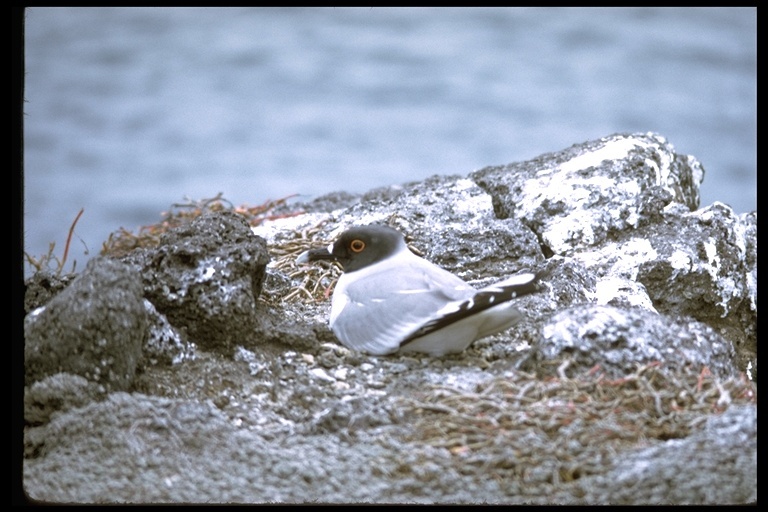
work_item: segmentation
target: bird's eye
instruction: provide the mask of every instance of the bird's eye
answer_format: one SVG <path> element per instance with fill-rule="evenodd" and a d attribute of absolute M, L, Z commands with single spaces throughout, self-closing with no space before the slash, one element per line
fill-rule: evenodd
<path fill-rule="evenodd" d="M 359 253 L 364 250 L 364 249 L 366 245 L 362 240 L 356 239 L 351 242 L 349 246 L 352 251 L 356 253 Z"/>

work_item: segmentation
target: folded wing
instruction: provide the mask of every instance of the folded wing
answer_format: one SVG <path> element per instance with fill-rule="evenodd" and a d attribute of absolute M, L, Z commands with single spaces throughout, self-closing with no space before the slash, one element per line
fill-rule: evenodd
<path fill-rule="evenodd" d="M 523 273 L 486 287 L 479 290 L 470 297 L 463 300 L 455 300 L 447 303 L 430 318 L 404 337 L 399 346 L 404 347 L 415 340 L 428 335 L 466 318 L 507 302 L 517 297 L 539 291 L 541 274 Z M 519 312 L 509 307 L 509 315 L 519 316 Z"/>
<path fill-rule="evenodd" d="M 395 266 L 367 275 L 365 279 L 353 281 L 333 293 L 343 293 L 344 297 L 335 297 L 343 307 L 343 312 L 334 317 L 331 324 L 333 331 L 345 346 L 375 354 L 386 354 L 398 350 L 403 340 L 433 318 L 437 312 L 456 300 L 463 301 L 475 294 L 476 290 L 456 276 L 415 256 L 406 266 Z"/>

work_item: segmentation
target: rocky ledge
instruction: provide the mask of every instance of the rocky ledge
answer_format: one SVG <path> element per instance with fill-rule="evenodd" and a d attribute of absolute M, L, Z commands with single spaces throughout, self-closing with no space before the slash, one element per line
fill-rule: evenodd
<path fill-rule="evenodd" d="M 162 229 L 152 242 L 113 246 L 74 277 L 40 272 L 28 280 L 25 302 L 25 415 L 23 485 L 30 500 L 61 503 L 276 503 L 743 504 L 757 501 L 756 212 L 739 215 L 720 202 L 699 209 L 698 189 L 705 172 L 696 158 L 678 154 L 662 136 L 650 134 L 615 134 L 525 162 L 485 168 L 464 176 L 435 176 L 424 181 L 372 190 L 360 196 L 339 192 L 306 203 L 280 204 L 252 228 L 248 208 L 202 208 L 185 222 Z M 509 331 L 478 341 L 462 354 L 440 358 L 396 355 L 377 357 L 345 350 L 326 325 L 337 268 L 297 266 L 294 257 L 306 248 L 329 244 L 346 226 L 386 223 L 404 232 L 416 252 L 478 286 L 523 270 L 548 270 L 544 291 L 518 300 L 528 319 Z"/>

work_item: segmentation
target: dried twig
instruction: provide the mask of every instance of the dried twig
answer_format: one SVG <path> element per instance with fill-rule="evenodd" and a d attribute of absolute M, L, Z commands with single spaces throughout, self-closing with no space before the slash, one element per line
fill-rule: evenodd
<path fill-rule="evenodd" d="M 508 377 L 493 379 L 470 391 L 441 386 L 427 387 L 420 395 L 401 399 L 405 408 L 417 417 L 410 438 L 430 446 L 444 448 L 459 458 L 465 471 L 482 471 L 484 475 L 508 481 L 512 477 L 541 487 L 543 494 L 559 481 L 571 481 L 596 471 L 608 456 L 628 444 L 645 443 L 683 437 L 699 427 L 713 411 L 719 413 L 734 403 L 754 403 L 757 397 L 754 385 L 745 378 L 717 379 L 708 371 L 701 372 L 688 368 L 678 371 L 667 370 L 661 363 L 656 362 L 640 366 L 632 375 L 617 379 L 607 379 L 593 368 L 578 377 L 542 379 L 520 372 Z M 573 460 L 573 449 L 587 451 L 587 455 L 578 457 L 578 467 Z"/>

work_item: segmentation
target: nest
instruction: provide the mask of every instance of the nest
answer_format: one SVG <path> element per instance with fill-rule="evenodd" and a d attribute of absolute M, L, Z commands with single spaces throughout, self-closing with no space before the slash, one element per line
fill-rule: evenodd
<path fill-rule="evenodd" d="M 318 262 L 311 265 L 296 265 L 296 259 L 303 252 L 331 242 L 320 238 L 322 224 L 305 230 L 286 233 L 280 241 L 270 246 L 270 254 L 274 258 L 270 266 L 273 270 L 281 273 L 289 278 L 292 284 L 285 294 L 273 296 L 268 302 L 296 302 L 308 299 L 313 302 L 328 299 L 342 271 L 340 264 L 333 262 Z"/>
<path fill-rule="evenodd" d="M 436 386 L 413 398 L 404 398 L 405 405 L 415 416 L 415 427 L 409 440 L 448 450 L 463 473 L 481 472 L 489 477 L 528 486 L 541 486 L 541 493 L 549 492 L 552 486 L 576 480 L 587 475 L 604 473 L 606 465 L 613 455 L 629 447 L 649 445 L 655 442 L 686 437 L 702 426 L 708 416 L 722 412 L 733 404 L 756 403 L 756 390 L 743 375 L 724 381 L 717 380 L 706 368 L 700 373 L 688 368 L 682 372 L 666 371 L 659 362 L 638 368 L 634 374 L 618 379 L 607 379 L 597 366 L 578 378 L 554 377 L 543 381 L 535 375 L 519 372 L 485 382 L 472 392 Z"/>
<path fill-rule="evenodd" d="M 184 203 L 173 204 L 170 211 L 162 213 L 162 220 L 155 224 L 142 227 L 135 233 L 123 228 L 109 236 L 108 240 L 103 244 L 101 254 L 116 257 L 121 257 L 136 249 L 157 247 L 161 242 L 162 236 L 170 230 L 179 227 L 208 212 L 230 211 L 241 215 L 254 227 L 268 221 L 300 215 L 305 212 L 298 210 L 291 210 L 287 203 L 291 196 L 275 200 L 270 200 L 258 206 L 235 206 L 219 194 L 213 198 L 198 200 L 188 200 Z M 292 283 L 290 287 L 278 294 L 271 294 L 263 299 L 269 303 L 292 302 L 309 299 L 313 301 L 320 301 L 328 298 L 336 281 L 341 273 L 341 269 L 337 264 L 325 263 L 309 266 L 296 266 L 295 259 L 303 252 L 328 241 L 318 240 L 321 226 L 316 226 L 302 231 L 285 233 L 276 244 L 273 244 L 268 248 L 273 259 L 270 268 L 287 276 Z"/>

